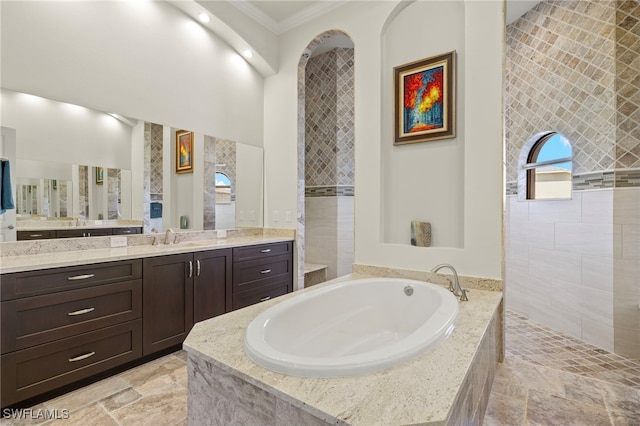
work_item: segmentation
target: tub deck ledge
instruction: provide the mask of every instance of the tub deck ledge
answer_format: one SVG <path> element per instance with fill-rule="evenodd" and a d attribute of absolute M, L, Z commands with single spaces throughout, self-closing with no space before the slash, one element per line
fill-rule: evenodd
<path fill-rule="evenodd" d="M 303 378 L 276 373 L 257 365 L 244 354 L 244 336 L 247 326 L 262 311 L 286 298 L 295 297 L 297 292 L 239 310 L 196 324 L 183 345 L 188 355 L 188 424 L 237 424 L 376 425 L 428 424 L 432 425 L 481 423 L 497 366 L 503 355 L 503 318 L 502 293 L 474 289 L 468 302 L 461 303 L 455 329 L 446 340 L 412 359 L 385 370 L 357 376 L 333 378 Z M 303 291 L 308 291 L 340 281 L 374 277 L 370 275 L 352 274 Z"/>

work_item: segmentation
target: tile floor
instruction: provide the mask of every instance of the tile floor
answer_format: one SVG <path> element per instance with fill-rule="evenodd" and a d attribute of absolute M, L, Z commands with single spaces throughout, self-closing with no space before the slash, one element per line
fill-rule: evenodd
<path fill-rule="evenodd" d="M 484 421 L 484 425 L 574 425 L 585 426 L 608 425 L 640 425 L 640 360 L 630 360 L 598 348 L 535 323 L 507 310 L 506 319 L 506 359 L 497 372 Z"/>
<path fill-rule="evenodd" d="M 629 360 L 541 326 L 511 312 L 506 313 L 506 360 L 499 366 L 484 421 L 484 425 L 578 425 L 582 426 L 603 425 L 640 425 L 640 360 Z M 35 419 L 12 420 L 5 418 L 0 421 L 1 426 L 46 424 L 107 426 L 116 425 L 186 425 L 186 353 L 180 351 L 49 401 L 32 408 L 32 413 L 38 413 L 38 409 L 58 410 L 61 414 L 63 409 L 69 410 L 69 419 L 44 421 Z"/>

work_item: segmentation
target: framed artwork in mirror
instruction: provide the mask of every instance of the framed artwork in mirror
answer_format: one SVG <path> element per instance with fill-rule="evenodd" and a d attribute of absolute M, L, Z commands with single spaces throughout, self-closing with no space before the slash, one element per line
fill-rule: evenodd
<path fill-rule="evenodd" d="M 395 136 L 394 145 L 423 142 L 455 137 L 455 60 L 456 52 L 452 51 L 441 55 L 435 56 L 399 66 L 394 68 L 394 130 Z"/>
<path fill-rule="evenodd" d="M 193 172 L 193 132 L 180 130 L 176 132 L 176 173 L 189 173 Z"/>
<path fill-rule="evenodd" d="M 104 181 L 104 171 L 103 167 L 96 167 L 95 170 L 95 181 L 97 185 L 102 185 Z"/>

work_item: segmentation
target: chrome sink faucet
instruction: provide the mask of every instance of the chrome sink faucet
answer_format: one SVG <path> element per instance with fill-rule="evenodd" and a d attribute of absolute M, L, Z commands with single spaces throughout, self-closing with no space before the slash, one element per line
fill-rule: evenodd
<path fill-rule="evenodd" d="M 441 269 L 446 268 L 450 270 L 453 274 L 453 281 L 447 278 L 449 282 L 449 289 L 455 296 L 460 298 L 460 301 L 469 301 L 466 294 L 468 290 L 461 288 L 459 280 L 457 273 L 455 269 L 452 265 L 448 264 L 439 264 L 430 271 L 435 273 Z"/>
<path fill-rule="evenodd" d="M 165 245 L 170 244 L 170 235 L 175 233 L 174 232 L 171 228 L 170 228 L 166 230 L 164 243 Z M 175 241 L 175 235 L 174 237 L 174 243 Z"/>

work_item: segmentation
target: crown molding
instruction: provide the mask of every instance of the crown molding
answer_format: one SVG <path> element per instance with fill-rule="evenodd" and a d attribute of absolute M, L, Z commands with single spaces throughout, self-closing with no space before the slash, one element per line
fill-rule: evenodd
<path fill-rule="evenodd" d="M 262 25 L 270 31 L 277 35 L 284 33 L 336 8 L 348 2 L 348 0 L 338 0 L 324 1 L 314 4 L 283 20 L 278 22 L 253 5 L 249 0 L 235 0 L 227 2 Z"/>

